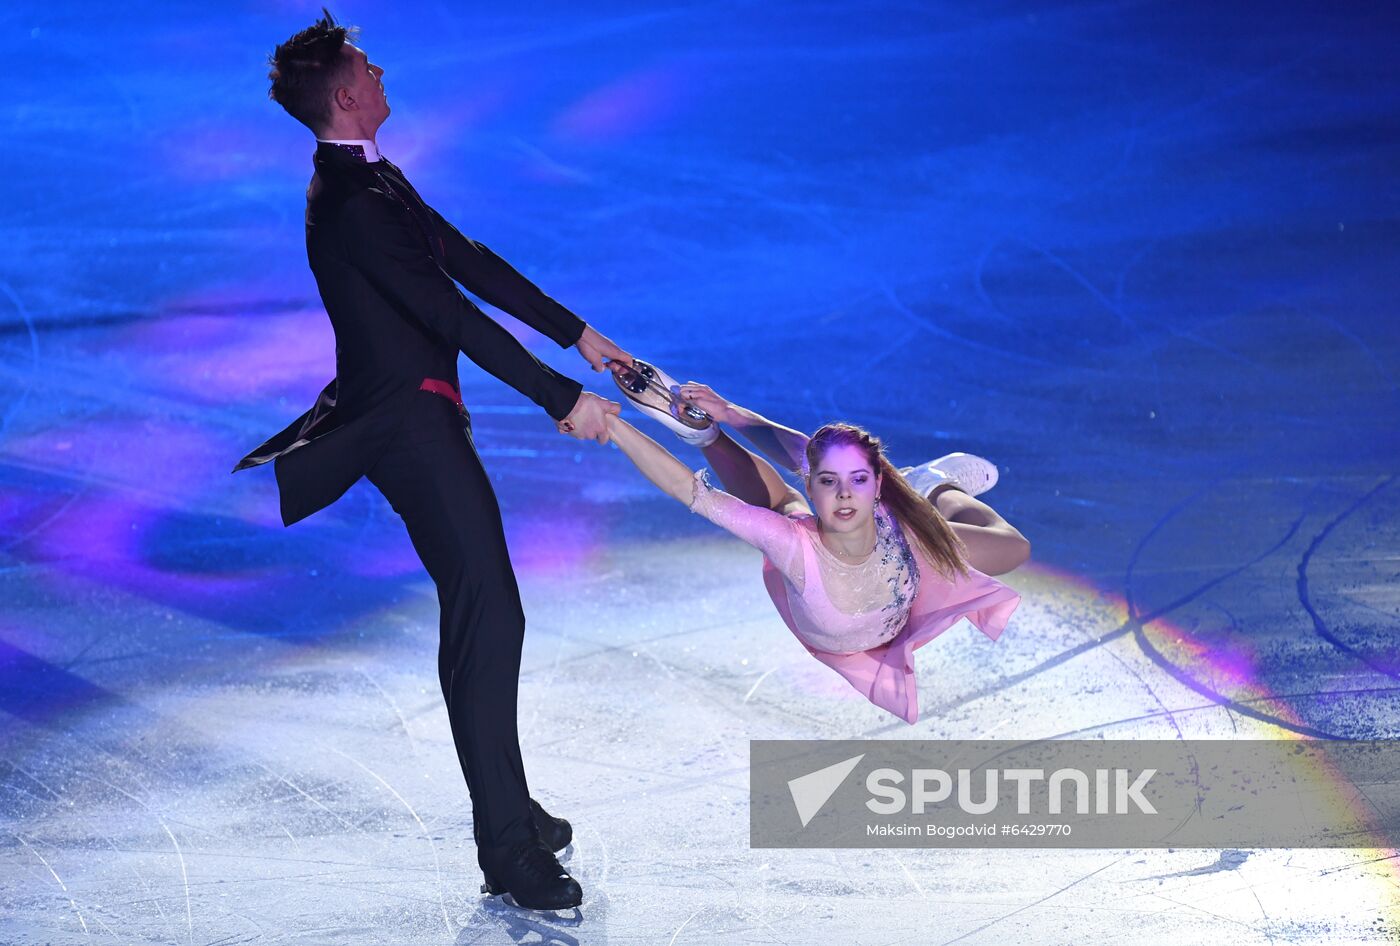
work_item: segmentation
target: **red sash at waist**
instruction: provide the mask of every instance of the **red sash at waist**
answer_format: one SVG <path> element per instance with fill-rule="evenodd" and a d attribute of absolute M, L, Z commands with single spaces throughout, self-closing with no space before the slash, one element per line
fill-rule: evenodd
<path fill-rule="evenodd" d="M 459 390 L 449 382 L 431 378 L 425 378 L 422 382 L 419 389 L 441 395 L 451 400 L 460 407 L 464 409 L 464 405 Z"/>
<path fill-rule="evenodd" d="M 447 381 L 431 378 L 425 378 L 420 385 L 419 389 L 440 395 L 452 401 L 457 407 L 459 413 L 466 423 L 470 423 L 470 415 L 462 400 L 459 389 Z"/>

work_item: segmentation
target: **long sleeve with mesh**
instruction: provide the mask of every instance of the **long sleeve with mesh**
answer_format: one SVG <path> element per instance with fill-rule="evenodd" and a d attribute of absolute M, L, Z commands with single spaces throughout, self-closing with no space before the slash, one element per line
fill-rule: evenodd
<path fill-rule="evenodd" d="M 715 488 L 709 481 L 707 471 L 702 469 L 694 473 L 693 498 L 688 508 L 758 549 L 800 590 L 803 586 L 803 564 L 801 526 L 792 520 L 770 509 L 749 504 L 722 490 Z"/>

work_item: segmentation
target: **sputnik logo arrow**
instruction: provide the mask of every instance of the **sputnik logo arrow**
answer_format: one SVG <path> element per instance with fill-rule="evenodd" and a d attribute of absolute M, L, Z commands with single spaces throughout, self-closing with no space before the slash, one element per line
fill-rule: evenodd
<path fill-rule="evenodd" d="M 802 825 L 805 828 L 864 757 L 862 754 L 791 780 L 787 783 Z"/>

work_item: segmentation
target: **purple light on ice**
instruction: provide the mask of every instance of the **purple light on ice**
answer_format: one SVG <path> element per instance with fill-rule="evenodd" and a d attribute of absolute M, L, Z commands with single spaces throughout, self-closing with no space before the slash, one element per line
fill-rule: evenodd
<path fill-rule="evenodd" d="M 240 314 L 238 299 L 223 299 L 213 303 L 230 314 L 175 316 L 132 327 L 118 340 L 119 347 L 132 359 L 131 370 L 136 375 L 190 399 L 210 405 L 243 404 L 273 398 L 288 398 L 289 419 L 308 407 L 321 387 L 335 375 L 334 335 L 326 314 L 318 307 L 272 314 Z M 249 300 L 249 309 L 258 305 Z"/>
<path fill-rule="evenodd" d="M 588 93 L 557 116 L 552 125 L 553 134 L 563 138 L 600 143 L 628 138 L 657 125 L 665 119 L 677 113 L 688 97 L 694 78 L 689 71 L 676 62 L 640 70 L 617 79 Z"/>
<path fill-rule="evenodd" d="M 590 560 L 601 551 L 602 542 L 598 524 L 585 518 L 571 516 L 566 509 L 559 508 L 557 516 L 546 519 L 533 519 L 511 529 L 511 522 L 507 522 L 507 539 L 513 566 L 517 573 L 534 577 L 564 574 L 587 566 Z"/>

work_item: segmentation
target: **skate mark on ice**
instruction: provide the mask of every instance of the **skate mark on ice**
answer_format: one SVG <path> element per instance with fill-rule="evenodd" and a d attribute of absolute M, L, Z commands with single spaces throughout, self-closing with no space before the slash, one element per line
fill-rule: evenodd
<path fill-rule="evenodd" d="M 1133 579 L 1140 558 L 1152 539 L 1168 524 L 1213 488 L 1218 480 L 1207 484 L 1170 508 L 1145 533 L 1130 557 L 1125 577 L 1124 597 L 1129 616 L 1120 631 L 1131 631 L 1135 641 L 1143 653 L 1170 676 L 1189 688 L 1222 706 L 1254 719 L 1315 738 L 1340 739 L 1344 737 L 1257 710 L 1222 694 L 1179 667 L 1156 648 L 1147 637 L 1145 626 L 1195 600 L 1209 590 L 1236 576 L 1272 555 L 1288 543 L 1301 528 L 1307 513 L 1300 513 L 1280 538 L 1258 555 L 1204 583 L 1167 604 L 1147 614 L 1139 614 Z"/>
<path fill-rule="evenodd" d="M 261 762 L 256 762 L 257 765 L 274 778 L 285 785 L 339 822 L 352 832 L 358 832 L 373 837 L 365 828 L 352 824 L 312 795 L 305 791 L 285 777 L 276 772 Z"/>
<path fill-rule="evenodd" d="M 437 846 L 426 826 L 414 808 L 386 781 L 376 772 L 358 760 L 337 748 L 331 747 L 332 751 L 353 763 L 371 776 L 393 795 L 408 811 L 418 825 L 429 845 L 434 859 L 437 892 L 443 920 L 449 933 L 456 933 L 448 912 L 443 894 L 442 875 Z"/>
<path fill-rule="evenodd" d="M 1034 901 L 995 918 L 956 937 L 942 942 L 939 946 L 949 946 L 985 930 L 998 923 L 1013 916 L 1031 909 L 1055 897 L 1074 886 L 1121 862 L 1128 856 L 1123 855 L 1110 862 L 1086 874 L 1048 894 Z"/>
<path fill-rule="evenodd" d="M 354 668 L 383 698 L 393 711 L 397 718 L 401 728 L 410 745 L 411 750 L 416 757 L 420 756 L 418 747 L 409 729 L 407 721 L 400 707 L 390 694 L 368 673 L 361 667 Z"/>
<path fill-rule="evenodd" d="M 1342 737 L 1256 710 L 1239 701 L 1228 698 L 1181 671 L 1147 641 L 1143 626 L 1167 615 L 1268 557 L 1288 542 L 1300 529 L 1304 516 L 1300 515 L 1277 541 L 1258 555 L 1187 592 L 1165 605 L 1145 614 L 1137 615 L 1132 596 L 1132 574 L 1143 549 L 1153 536 L 1169 521 L 1194 502 L 1214 484 L 1209 484 L 1176 505 L 1148 530 L 1132 555 L 1128 568 L 1127 590 L 1125 595 L 1130 617 L 1117 628 L 1047 658 L 1034 666 L 926 711 L 927 715 L 942 714 L 1010 688 L 1099 647 L 1131 633 L 1144 653 L 1176 679 L 1220 706 L 1226 706 L 1254 719 L 1318 738 L 1338 739 Z M 901 729 L 908 725 L 901 722 L 889 724 L 869 730 L 866 737 Z"/>
<path fill-rule="evenodd" d="M 1334 697 L 1361 694 L 1391 694 L 1400 693 L 1400 687 L 1378 687 L 1368 688 L 1332 690 L 1317 690 L 1277 693 L 1262 697 L 1245 698 L 1237 701 L 1243 703 L 1271 703 L 1282 699 L 1303 698 Z M 1152 712 L 1095 723 L 1087 726 L 1041 737 L 1048 740 L 1068 738 L 1085 733 L 1094 733 L 1111 727 L 1163 717 L 1168 712 Z M 1170 713 L 1181 716 L 1196 712 L 1217 710 L 1222 707 L 1213 700 L 1205 703 L 1173 709 Z"/>
<path fill-rule="evenodd" d="M 1395 668 L 1387 666 L 1360 652 L 1333 634 L 1311 600 L 1308 567 L 1314 555 L 1334 529 L 1396 480 L 1397 476 L 1393 474 L 1383 480 L 1353 502 L 1327 524 L 1314 538 L 1305 551 L 1298 565 L 1297 593 L 1300 602 L 1312 620 L 1314 632 L 1339 650 L 1351 656 L 1376 672 L 1394 679 L 1400 679 L 1400 673 Z"/>
<path fill-rule="evenodd" d="M 12 835 L 41 862 L 49 872 L 62 890 L 71 907 L 76 915 L 85 934 L 91 935 L 81 911 L 76 904 L 62 879 L 46 859 L 18 834 Z"/>

